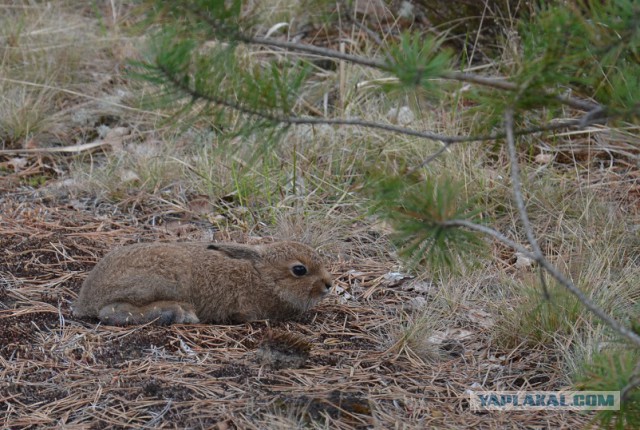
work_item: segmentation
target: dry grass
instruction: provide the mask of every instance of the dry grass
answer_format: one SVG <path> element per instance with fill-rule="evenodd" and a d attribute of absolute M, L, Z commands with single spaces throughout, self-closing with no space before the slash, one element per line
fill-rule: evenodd
<path fill-rule="evenodd" d="M 495 428 L 505 424 L 557 426 L 584 423 L 585 416 L 547 412 L 517 415 L 475 415 L 466 408 L 465 392 L 475 381 L 487 389 L 558 388 L 562 378 L 553 366 L 545 365 L 544 353 L 515 348 L 508 357 L 491 345 L 487 332 L 488 315 L 440 291 L 450 285 L 434 286 L 430 294 L 422 282 L 388 279 L 393 263 L 356 257 L 334 259 L 331 267 L 341 294 L 335 295 L 299 321 L 274 324 L 259 322 L 237 326 L 105 327 L 71 317 L 70 306 L 87 272 L 99 257 L 113 247 L 138 240 L 177 240 L 177 234 L 152 224 L 153 213 L 137 212 L 134 217 L 106 204 L 98 211 L 109 216 L 47 204 L 30 193 L 15 193 L 2 201 L 2 309 L 0 313 L 3 425 L 15 428 L 87 425 L 93 428 L 134 427 L 189 428 L 194 427 L 244 428 L 291 427 L 332 428 L 462 426 L 476 423 Z M 304 336 L 312 348 L 304 368 L 275 370 L 259 365 L 256 350 L 270 327 Z M 447 315 L 446 328 L 439 323 L 432 329 L 434 318 L 426 317 L 438 312 Z M 417 298 L 427 299 L 423 310 L 406 309 L 409 303 L 422 303 Z M 208 234 L 198 229 L 186 238 L 197 239 Z M 439 296 L 446 297 L 446 307 L 439 303 Z M 470 285 L 458 285 L 461 291 Z"/>
<path fill-rule="evenodd" d="M 125 56 L 136 55 L 137 40 L 124 34 L 132 16 L 120 2 L 102 2 L 93 9 L 84 2 L 62 1 L 43 7 L 15 1 L 0 8 L 0 39 L 12 42 L 0 48 L 0 149 L 62 146 L 98 141 L 99 148 L 74 155 L 21 155 L 0 152 L 0 417 L 7 428 L 422 428 L 585 427 L 592 416 L 566 412 L 473 413 L 468 408 L 466 390 L 481 387 L 486 390 L 553 390 L 568 387 L 584 362 L 612 340 L 604 329 L 560 291 L 550 304 L 540 300 L 536 270 L 519 261 L 510 249 L 488 242 L 488 264 L 464 267 L 457 276 L 419 268 L 409 277 L 390 242 L 388 226 L 367 212 L 361 184 L 372 167 L 395 173 L 434 152 L 438 144 L 356 128 L 296 127 L 279 146 L 262 147 L 259 138 L 224 138 L 202 125 L 179 131 L 162 122 L 163 114 L 124 107 L 140 97 L 142 91 L 121 74 Z M 115 328 L 71 317 L 70 307 L 88 271 L 103 254 L 117 246 L 138 241 L 213 240 L 253 241 L 256 236 L 296 239 L 312 244 L 329 258 L 336 281 L 335 295 L 300 320 L 275 324 L 259 322 L 237 326 L 194 325 Z M 637 129 L 622 133 L 604 129 L 564 137 L 562 146 L 533 141 L 523 161 L 528 205 L 545 253 L 608 311 L 623 319 L 638 318 L 639 281 L 637 231 L 640 188 L 637 170 Z M 474 126 L 463 121 L 464 95 L 433 106 L 407 94 L 388 98 L 358 84 L 381 78 L 378 74 L 356 67 L 318 71 L 304 95 L 307 109 L 323 112 L 325 97 L 338 100 L 345 115 L 386 122 L 390 108 L 410 106 L 415 117 L 409 125 L 453 135 L 465 133 Z M 455 147 L 424 173 L 455 175 L 471 195 L 480 194 L 496 227 L 514 238 L 525 238 L 510 200 L 506 154 L 478 145 Z M 307 341 L 312 349 L 302 369 L 274 369 L 261 364 L 257 351 L 272 329 Z M 349 26 L 350 49 L 372 54 L 379 47 Z M 270 13 L 269 26 L 292 13 L 288 1 L 262 5 Z M 309 36 L 329 45 L 335 39 L 320 31 Z M 552 161 L 534 161 L 539 153 L 552 154 Z"/>
<path fill-rule="evenodd" d="M 32 147 L 44 147 L 63 144 L 72 144 L 90 137 L 95 131 L 95 126 L 110 121 L 114 105 L 121 103 L 128 93 L 117 83 L 118 69 L 122 67 L 124 58 L 114 43 L 120 48 L 129 46 L 129 41 L 108 30 L 106 22 L 100 22 L 89 4 L 67 1 L 53 2 L 46 6 L 36 6 L 29 3 L 16 1 L 1 6 L 0 25 L 0 95 L 0 137 L 3 148 Z"/>

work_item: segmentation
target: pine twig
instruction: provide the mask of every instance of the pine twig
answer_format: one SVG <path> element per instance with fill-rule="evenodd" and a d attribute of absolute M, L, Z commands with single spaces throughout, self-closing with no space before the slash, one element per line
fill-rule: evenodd
<path fill-rule="evenodd" d="M 477 224 L 470 221 L 453 219 L 455 220 L 448 220 L 441 223 L 439 225 L 446 228 L 449 227 L 461 227 L 476 231 L 492 237 L 516 250 L 531 259 L 535 259 L 534 254 L 529 250 L 520 244 L 510 239 L 498 231 L 480 224 Z"/>
<path fill-rule="evenodd" d="M 621 402 L 627 401 L 629 397 L 631 392 L 639 387 L 640 387 L 640 360 L 636 365 L 634 369 L 627 385 L 623 387 L 620 393 Z"/>
<path fill-rule="evenodd" d="M 552 131 L 569 128 L 574 128 L 582 129 L 588 127 L 593 122 L 598 122 L 600 118 L 591 117 L 585 122 L 585 117 L 590 116 L 588 112 L 584 117 L 551 123 L 540 126 L 535 126 L 513 131 L 514 136 L 530 135 L 543 132 Z M 458 141 L 454 142 L 450 142 L 440 139 L 440 141 L 444 143 L 442 147 L 429 156 L 411 170 L 410 173 L 426 166 L 436 159 L 451 146 L 456 143 L 461 143 Z M 465 142 L 470 142 L 483 140 L 488 141 L 500 139 L 506 137 L 506 131 L 483 136 L 469 137 L 472 139 Z"/>
<path fill-rule="evenodd" d="M 339 51 L 328 48 L 317 47 L 312 45 L 286 41 L 281 41 L 269 38 L 257 37 L 251 37 L 244 35 L 239 35 L 239 40 L 245 43 L 284 49 L 290 51 L 304 52 L 329 58 L 332 58 L 389 72 L 392 71 L 392 64 L 389 60 L 385 61 L 365 58 L 361 56 L 343 53 Z M 442 74 L 438 78 L 470 83 L 506 91 L 518 91 L 519 87 L 517 84 L 510 82 L 503 77 L 488 77 L 466 72 L 449 71 Z M 553 95 L 554 99 L 560 103 L 576 109 L 588 111 L 596 111 L 603 108 L 598 104 L 573 97 L 558 95 Z M 552 95 L 550 91 L 548 95 Z"/>
<path fill-rule="evenodd" d="M 522 194 L 520 179 L 520 175 L 514 133 L 514 110 L 510 107 L 505 110 L 505 126 L 506 138 L 511 168 L 511 178 L 512 182 L 511 186 L 519 215 L 524 228 L 527 239 L 533 250 L 533 253 L 537 260 L 543 258 L 543 254 L 535 237 L 527 212 Z M 545 279 L 541 272 L 540 276 L 544 297 L 547 300 L 551 299 L 549 293 Z"/>
<path fill-rule="evenodd" d="M 154 66 L 164 75 L 174 88 L 195 100 L 199 99 L 232 109 L 247 115 L 259 117 L 275 123 L 280 123 L 292 125 L 315 125 L 319 124 L 357 126 L 382 130 L 395 133 L 417 137 L 429 140 L 442 142 L 444 146 L 422 163 L 420 167 L 426 165 L 438 156 L 452 144 L 482 141 L 491 141 L 503 138 L 507 135 L 503 132 L 498 132 L 485 135 L 467 136 L 451 136 L 416 130 L 378 122 L 355 119 L 304 117 L 286 115 L 260 110 L 210 94 L 201 93 L 188 86 L 174 75 L 169 69 L 160 65 Z M 559 130 L 578 126 L 583 123 L 583 119 L 578 118 L 517 130 L 514 135 L 527 135 L 542 132 Z"/>
<path fill-rule="evenodd" d="M 609 315 L 592 301 L 554 266 L 544 257 L 533 233 L 522 195 L 520 180 L 520 176 L 513 129 L 513 110 L 510 108 L 505 111 L 505 126 L 507 137 L 507 145 L 509 149 L 509 157 L 511 160 L 511 177 L 513 192 L 523 225 L 529 242 L 534 251 L 532 253 L 535 260 L 554 278 L 578 299 L 582 304 L 607 325 L 619 334 L 631 341 L 635 345 L 640 346 L 640 336 Z"/>
<path fill-rule="evenodd" d="M 225 36 L 229 40 L 235 40 L 243 43 L 278 48 L 293 52 L 304 52 L 329 58 L 341 60 L 389 72 L 392 71 L 393 61 L 386 52 L 387 61 L 366 58 L 361 56 L 344 53 L 333 49 L 319 47 L 312 45 L 256 36 L 250 36 L 239 31 L 231 31 Z M 465 72 L 450 71 L 443 74 L 439 78 L 469 83 L 509 91 L 516 91 L 520 89 L 518 85 L 508 81 L 502 77 L 487 77 Z M 581 110 L 590 111 L 595 111 L 602 108 L 599 104 L 568 96 L 554 95 L 549 92 L 559 103 Z M 187 8 L 191 13 L 208 24 L 214 31 L 220 27 L 220 23 L 216 20 L 193 8 Z"/>
<path fill-rule="evenodd" d="M 508 238 L 501 233 L 488 227 L 464 220 L 450 220 L 439 224 L 444 227 L 462 227 L 488 235 L 511 247 L 520 252 L 527 257 L 536 261 L 554 278 L 569 291 L 591 312 L 618 334 L 627 339 L 636 346 L 640 346 L 640 336 L 610 316 L 593 302 L 554 266 L 543 257 L 539 258 L 533 253 L 520 244 Z"/>
<path fill-rule="evenodd" d="M 508 81 L 503 77 L 487 77 L 480 75 L 469 73 L 452 71 L 444 74 L 441 78 L 475 84 L 494 88 L 507 91 L 518 91 L 520 87 L 516 84 Z M 579 110 L 590 111 L 598 110 L 603 108 L 599 104 L 583 100 L 578 98 L 558 95 L 554 95 L 554 99 L 560 103 Z"/>

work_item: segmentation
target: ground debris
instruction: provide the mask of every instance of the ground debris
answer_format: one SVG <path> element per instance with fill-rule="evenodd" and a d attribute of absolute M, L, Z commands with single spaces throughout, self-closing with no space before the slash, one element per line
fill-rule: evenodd
<path fill-rule="evenodd" d="M 174 428 L 267 428 L 273 425 L 319 425 L 335 428 L 392 428 L 399 422 L 406 428 L 465 426 L 479 418 L 465 407 L 465 392 L 473 381 L 487 381 L 484 389 L 517 387 L 535 383 L 537 389 L 554 388 L 554 376 L 536 367 L 545 357 L 532 354 L 513 354 L 507 361 L 486 350 L 485 329 L 492 323 L 488 313 L 474 308 L 460 317 L 474 326 L 469 329 L 453 329 L 438 339 L 437 346 L 445 353 L 440 361 L 427 363 L 416 358 L 408 348 L 391 348 L 389 325 L 416 299 L 426 306 L 438 289 L 432 282 L 416 281 L 394 269 L 391 263 L 360 259 L 332 261 L 330 268 L 343 295 L 334 295 L 295 322 L 258 322 L 234 326 L 194 325 L 131 327 L 105 327 L 92 320 L 76 320 L 70 308 L 86 275 L 100 257 L 114 247 L 137 241 L 179 240 L 168 230 L 150 228 L 115 209 L 108 218 L 88 207 L 58 206 L 33 198 L 28 206 L 6 195 L 0 203 L 0 303 L 0 389 L 2 425 L 7 428 L 67 426 L 89 426 L 93 428 L 169 427 Z M 545 426 L 570 422 L 582 423 L 586 418 L 557 412 L 523 415 L 523 424 Z M 264 366 L 256 355 L 260 348 L 273 351 L 296 349 L 298 358 L 289 365 Z M 495 428 L 507 422 L 503 416 L 484 417 Z M 348 292 L 349 300 L 340 300 Z"/>

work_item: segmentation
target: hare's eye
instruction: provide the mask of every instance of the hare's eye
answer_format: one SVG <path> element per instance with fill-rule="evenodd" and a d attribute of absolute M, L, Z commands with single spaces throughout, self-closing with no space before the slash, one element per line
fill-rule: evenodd
<path fill-rule="evenodd" d="M 306 274 L 307 274 L 307 268 L 303 265 L 294 265 L 291 270 L 292 270 L 292 273 L 296 276 L 302 276 Z"/>

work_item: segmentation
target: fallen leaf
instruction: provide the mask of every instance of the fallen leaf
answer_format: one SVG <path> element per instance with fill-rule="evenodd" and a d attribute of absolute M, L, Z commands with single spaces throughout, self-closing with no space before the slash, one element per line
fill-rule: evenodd
<path fill-rule="evenodd" d="M 389 272 L 384 275 L 382 280 L 381 285 L 385 287 L 393 287 L 397 286 L 401 284 L 407 280 L 415 277 L 410 275 L 397 272 Z"/>
<path fill-rule="evenodd" d="M 519 269 L 525 269 L 533 266 L 535 262 L 536 261 L 532 259 L 519 252 L 514 253 L 516 257 L 516 261 L 514 265 L 514 266 Z"/>
<path fill-rule="evenodd" d="M 335 290 L 336 294 L 343 297 L 348 300 L 352 298 L 352 295 L 343 288 L 339 286 L 335 286 Z"/>
<path fill-rule="evenodd" d="M 199 229 L 193 224 L 188 222 L 184 222 L 179 220 L 171 220 L 162 224 L 161 228 L 177 236 L 181 236 L 194 231 Z"/>
<path fill-rule="evenodd" d="M 140 181 L 140 177 L 133 171 L 129 169 L 124 169 L 120 174 L 120 178 L 123 183 L 126 183 Z"/>
<path fill-rule="evenodd" d="M 418 293 L 424 294 L 428 294 L 432 292 L 434 287 L 433 283 L 429 281 L 416 281 L 404 285 L 402 290 L 410 291 L 414 291 Z"/>
<path fill-rule="evenodd" d="M 24 169 L 27 165 L 28 160 L 26 158 L 22 157 L 14 157 L 16 158 L 12 158 L 5 164 L 12 167 L 15 173 L 16 173 Z"/>
<path fill-rule="evenodd" d="M 446 341 L 452 340 L 456 340 L 460 341 L 472 337 L 474 333 L 468 330 L 461 329 L 457 328 L 449 329 L 445 331 L 434 331 L 434 334 L 428 338 L 429 342 L 437 345 L 441 344 Z"/>
<path fill-rule="evenodd" d="M 130 129 L 126 127 L 117 127 L 113 128 L 108 128 L 99 130 L 100 135 L 104 135 L 103 140 L 105 144 L 109 145 L 114 152 L 123 151 L 124 149 L 124 141 L 126 136 L 130 133 Z"/>
<path fill-rule="evenodd" d="M 554 157 L 552 154 L 544 153 L 540 153 L 534 157 L 534 161 L 539 164 L 547 164 L 553 161 Z"/>
<path fill-rule="evenodd" d="M 210 199 L 206 196 L 197 196 L 188 202 L 188 209 L 193 212 L 197 214 L 206 215 L 210 213 L 213 209 Z"/>

